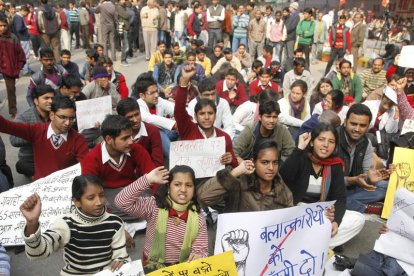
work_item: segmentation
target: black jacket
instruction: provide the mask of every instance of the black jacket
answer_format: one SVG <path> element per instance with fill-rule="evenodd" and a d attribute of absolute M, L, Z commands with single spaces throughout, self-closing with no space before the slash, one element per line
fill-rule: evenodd
<path fill-rule="evenodd" d="M 303 200 L 306 194 L 309 184 L 309 179 L 312 169 L 312 162 L 307 155 L 306 151 L 296 148 L 283 164 L 279 172 L 286 184 L 292 192 L 295 205 Z M 331 185 L 327 196 L 326 201 L 336 200 L 335 207 L 335 217 L 334 221 L 340 225 L 346 209 L 346 188 L 344 180 L 344 175 L 342 171 L 342 167 L 340 164 L 332 165 Z"/>

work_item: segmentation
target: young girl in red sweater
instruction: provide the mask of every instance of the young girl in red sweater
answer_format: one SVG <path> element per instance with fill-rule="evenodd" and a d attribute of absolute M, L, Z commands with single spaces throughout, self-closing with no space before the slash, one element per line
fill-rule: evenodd
<path fill-rule="evenodd" d="M 204 216 L 200 214 L 200 209 L 197 202 L 194 171 L 190 167 L 182 165 L 183 166 L 176 166 L 169 172 L 162 167 L 158 167 L 126 187 L 117 195 L 115 202 L 118 208 L 131 215 L 147 220 L 146 238 L 143 255 L 143 262 L 146 272 L 154 271 L 160 268 L 175 264 L 193 260 L 208 256 L 208 240 L 206 223 Z M 159 186 L 156 196 L 147 197 L 142 195 L 151 185 L 150 183 L 167 184 Z"/>

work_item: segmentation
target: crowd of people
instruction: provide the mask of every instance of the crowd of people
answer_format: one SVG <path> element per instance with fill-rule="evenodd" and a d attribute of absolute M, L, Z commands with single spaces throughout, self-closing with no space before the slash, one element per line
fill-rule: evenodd
<path fill-rule="evenodd" d="M 82 174 L 73 180 L 72 193 L 73 208 L 69 214 L 59 219 L 43 234 L 40 229 L 41 195 L 33 194 L 20 207 L 27 222 L 23 234 L 27 256 L 31 259 L 45 258 L 60 248 L 64 247 L 65 263 L 61 275 L 91 275 L 105 268 L 117 269 L 130 260 L 126 247 L 134 247 L 134 241 L 123 225 L 143 218 L 147 223 L 142 261 L 147 272 L 178 263 L 209 256 L 207 227 L 216 224 L 217 213 L 272 210 L 321 201 L 337 201 L 325 212 L 332 224 L 330 247 L 340 253 L 345 243 L 358 235 L 365 223 L 364 213 L 381 214 L 390 175 L 394 170 L 390 141 L 401 146 L 412 134 L 399 135 L 405 120 L 414 118 L 414 69 L 398 66 L 400 47 L 411 43 L 411 21 L 388 17 L 384 20 L 362 9 L 321 11 L 293 2 L 282 10 L 276 10 L 271 6 L 257 6 L 253 3 L 223 6 L 216 0 L 209 5 L 194 0 L 190 6 L 183 2 L 103 0 L 94 7 L 84 3 L 52 6 L 45 0 L 37 7 L 30 3 L 17 7 L 5 4 L 0 0 L 0 70 L 6 86 L 10 118 L 0 117 L 0 132 L 9 134 L 12 146 L 19 148 L 16 172 L 27 177 L 28 183 L 80 162 Z M 225 137 L 225 151 L 218 161 L 226 167 L 211 178 L 196 178 L 193 168 L 179 164 L 168 171 L 171 141 L 207 139 L 214 137 Z M 107 115 L 104 121 L 88 129 L 77 129 L 76 102 L 110 95 L 114 114 Z M 366 70 L 358 67 L 365 40 L 372 37 L 381 38 L 384 24 L 389 28 L 388 39 L 395 44 L 385 46 L 385 55 L 377 55 Z M 128 87 L 125 76 L 113 68 L 120 50 L 120 66 L 129 66 L 128 60 L 141 52 L 148 63 L 147 72 L 138 75 L 132 87 Z M 14 187 L 12 171 L 6 162 L 4 145 L 0 138 L 0 193 Z M 16 78 L 30 76 L 26 96 L 29 109 L 18 113 L 16 103 Z M 319 81 L 311 71 L 320 60 L 326 46 L 330 54 L 323 76 Z M 81 68 L 71 60 L 72 50 L 81 47 L 85 50 L 85 61 Z M 0 250 L 0 273 L 11 273 L 6 254 Z M 33 72 L 30 66 L 31 54 L 42 64 L 40 70 Z M 404 272 L 394 260 L 396 276 Z M 386 258 L 379 253 L 369 255 L 371 259 Z"/>

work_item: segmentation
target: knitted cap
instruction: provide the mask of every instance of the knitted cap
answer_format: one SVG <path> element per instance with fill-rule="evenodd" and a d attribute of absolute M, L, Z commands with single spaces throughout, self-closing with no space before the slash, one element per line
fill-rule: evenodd
<path fill-rule="evenodd" d="M 297 10 L 298 10 L 299 6 L 300 5 L 296 2 L 292 2 L 294 3 L 291 3 L 289 7 L 294 9 Z"/>
<path fill-rule="evenodd" d="M 108 72 L 107 72 L 106 68 L 105 68 L 102 66 L 96 66 L 93 71 L 93 77 L 94 79 L 101 78 L 108 78 L 109 76 Z"/>

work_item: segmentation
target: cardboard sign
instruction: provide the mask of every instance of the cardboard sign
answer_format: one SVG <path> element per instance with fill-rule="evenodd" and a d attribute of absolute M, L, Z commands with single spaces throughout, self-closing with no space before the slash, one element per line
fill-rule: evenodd
<path fill-rule="evenodd" d="M 125 264 L 117 271 L 113 272 L 109 269 L 104 270 L 94 275 L 95 276 L 145 276 L 141 260 L 137 260 L 130 263 Z"/>
<path fill-rule="evenodd" d="M 0 194 L 0 242 L 4 247 L 8 246 L 23 245 L 22 231 L 26 223 L 26 221 L 19 209 L 21 204 L 36 191 L 39 195 L 42 203 L 42 212 L 39 218 L 42 232 L 46 231 L 56 218 L 69 214 L 71 203 L 71 193 L 72 182 L 74 177 L 81 174 L 81 168 L 79 163 L 68 168 L 56 172 L 46 177 L 39 179 L 33 183 L 17 187 Z"/>
<path fill-rule="evenodd" d="M 322 275 L 326 262 L 328 246 L 331 236 L 331 224 L 324 214 L 327 207 L 331 206 L 334 202 L 320 202 L 283 209 L 257 212 L 232 213 L 219 215 L 218 220 L 215 248 L 215 254 L 232 249 L 239 275 L 247 276 L 254 275 Z"/>
<path fill-rule="evenodd" d="M 234 262 L 233 253 L 230 251 L 224 253 L 209 257 L 200 259 L 190 262 L 183 263 L 161 269 L 151 273 L 147 274 L 147 276 L 197 276 L 201 275 L 212 276 L 236 276 L 237 274 L 236 267 Z"/>
<path fill-rule="evenodd" d="M 94 128 L 97 122 L 102 123 L 105 118 L 107 114 L 112 114 L 112 100 L 110 95 L 102 97 L 86 100 L 76 102 L 76 114 L 79 133 L 80 132 L 85 129 Z"/>
<path fill-rule="evenodd" d="M 180 141 L 172 142 L 170 148 L 170 170 L 176 165 L 187 165 L 194 169 L 196 178 L 210 177 L 215 176 L 216 172 L 224 168 L 224 166 L 220 162 L 220 158 L 225 152 L 225 137 L 219 137 L 217 138 L 201 139 L 189 141 Z"/>

